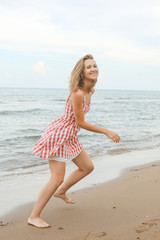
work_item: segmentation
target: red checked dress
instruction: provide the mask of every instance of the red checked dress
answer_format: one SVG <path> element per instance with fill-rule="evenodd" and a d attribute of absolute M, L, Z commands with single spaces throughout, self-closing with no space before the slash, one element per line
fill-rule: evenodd
<path fill-rule="evenodd" d="M 71 93 L 70 93 L 66 101 L 65 106 L 64 113 L 58 117 L 50 124 L 48 126 L 40 138 L 31 151 L 33 153 L 44 159 L 64 161 L 73 159 L 77 156 L 78 156 L 81 151 L 83 147 L 83 146 L 79 141 L 77 135 L 77 134 L 80 130 L 80 128 L 76 122 L 74 114 L 72 105 L 68 103 L 68 99 L 69 99 Z M 83 106 L 84 114 L 86 114 L 90 109 L 90 103 L 88 106 L 85 102 L 85 98 L 84 96 Z"/>

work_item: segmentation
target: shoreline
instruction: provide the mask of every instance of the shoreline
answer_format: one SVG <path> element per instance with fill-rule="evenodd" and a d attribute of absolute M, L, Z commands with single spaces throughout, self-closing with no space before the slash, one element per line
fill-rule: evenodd
<path fill-rule="evenodd" d="M 160 238 L 160 204 L 159 206 L 160 196 L 159 190 L 160 184 L 160 179 L 159 175 L 160 165 L 160 160 L 150 163 L 133 166 L 122 171 L 120 176 L 117 178 L 104 183 L 74 192 L 69 194 L 77 203 L 73 205 L 67 204 L 60 199 L 54 198 L 51 199 L 42 213 L 42 218 L 50 223 L 52 227 L 48 229 L 39 229 L 28 225 L 26 222 L 34 203 L 29 203 L 19 207 L 1 218 L 1 224 L 8 224 L 4 226 L 1 226 L 0 237 L 9 240 L 15 238 L 17 240 L 23 239 L 28 240 L 30 235 L 35 239 L 44 239 L 45 236 L 48 240 L 55 238 L 57 240 L 88 240 L 102 238 L 100 239 L 113 240 L 128 240 L 143 239 L 147 240 L 158 239 Z"/>
<path fill-rule="evenodd" d="M 82 190 L 109 182 L 120 177 L 125 170 L 129 168 L 145 164 L 154 162 L 159 160 L 160 152 L 159 148 L 157 149 L 148 150 L 142 151 L 137 151 L 118 155 L 110 156 L 111 155 L 105 156 L 100 156 L 94 159 L 92 159 L 95 167 L 94 171 L 89 175 L 73 186 L 68 192 L 69 194 Z M 13 210 L 19 206 L 26 204 L 30 202 L 35 202 L 40 191 L 44 185 L 48 180 L 50 176 L 50 173 L 48 165 L 42 165 L 44 166 L 39 166 L 35 169 L 29 174 L 18 176 L 16 180 L 12 178 L 10 183 L 6 183 L 9 185 L 3 185 L 0 192 L 1 198 L 0 211 L 1 217 L 9 213 Z M 74 170 L 77 168 L 72 162 L 66 169 L 66 173 L 65 178 Z"/>

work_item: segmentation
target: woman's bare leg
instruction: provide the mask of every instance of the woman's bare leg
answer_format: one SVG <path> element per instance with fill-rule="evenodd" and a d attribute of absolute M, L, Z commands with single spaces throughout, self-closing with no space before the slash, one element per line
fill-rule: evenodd
<path fill-rule="evenodd" d="M 89 156 L 83 148 L 81 152 L 75 159 L 71 160 L 78 166 L 78 169 L 77 169 L 71 173 L 68 177 L 63 183 L 56 191 L 54 194 L 55 197 L 57 197 L 61 198 L 68 203 L 72 203 L 73 205 L 74 201 L 73 200 L 66 196 L 66 191 L 72 186 L 86 176 L 93 171 L 94 167 L 92 161 Z"/>
<path fill-rule="evenodd" d="M 63 162 L 59 162 L 54 160 L 50 160 L 49 163 L 51 173 L 51 177 L 49 181 L 43 188 L 41 191 L 35 204 L 32 212 L 28 220 L 28 224 L 35 226 L 39 228 L 44 228 L 49 227 L 51 226 L 40 218 L 40 215 L 43 209 L 53 194 L 56 190 L 62 183 L 64 179 L 65 171 L 65 165 L 67 165 Z"/>

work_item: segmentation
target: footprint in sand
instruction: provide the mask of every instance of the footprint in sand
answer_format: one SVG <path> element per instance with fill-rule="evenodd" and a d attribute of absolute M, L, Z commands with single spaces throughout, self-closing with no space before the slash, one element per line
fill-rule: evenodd
<path fill-rule="evenodd" d="M 107 235 L 107 233 L 106 232 L 102 232 L 94 233 L 89 232 L 85 238 L 83 239 L 86 240 L 94 240 L 94 239 L 103 237 Z"/>
<path fill-rule="evenodd" d="M 134 168 L 129 171 L 139 171 L 147 168 L 159 166 L 155 164 L 152 164 L 151 166 L 140 168 Z"/>
<path fill-rule="evenodd" d="M 152 163 L 152 167 L 155 167 L 159 165 L 153 164 Z"/>
<path fill-rule="evenodd" d="M 133 176 L 132 179 L 138 179 L 140 177 L 138 176 Z"/>
<path fill-rule="evenodd" d="M 132 169 L 129 171 L 137 171 L 141 170 L 137 168 L 136 169 Z"/>
<path fill-rule="evenodd" d="M 0 221 L 0 226 L 5 226 L 9 224 L 8 222 L 6 223 L 2 223 L 4 222 Z"/>
<path fill-rule="evenodd" d="M 136 230 L 137 233 L 142 233 L 147 231 L 158 232 L 160 231 L 160 219 L 153 219 L 143 222 L 142 223 Z"/>

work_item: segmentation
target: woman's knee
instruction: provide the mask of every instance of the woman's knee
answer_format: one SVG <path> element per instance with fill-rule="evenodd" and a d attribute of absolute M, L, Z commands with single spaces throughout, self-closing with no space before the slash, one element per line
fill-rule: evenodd
<path fill-rule="evenodd" d="M 83 167 L 83 170 L 84 172 L 88 174 L 92 172 L 94 169 L 94 165 L 92 164 L 87 165 L 84 169 Z"/>
<path fill-rule="evenodd" d="M 95 165 L 91 164 L 88 169 L 89 172 L 92 172 L 94 170 L 94 166 Z"/>

